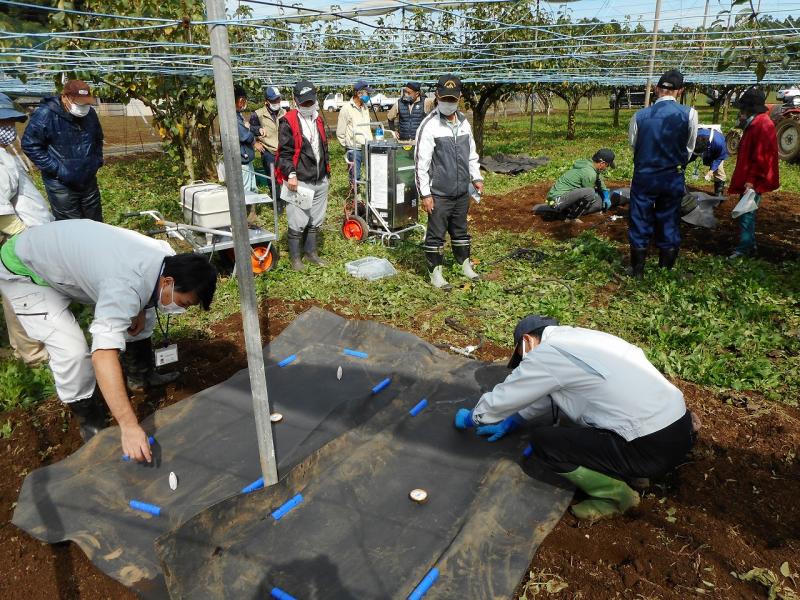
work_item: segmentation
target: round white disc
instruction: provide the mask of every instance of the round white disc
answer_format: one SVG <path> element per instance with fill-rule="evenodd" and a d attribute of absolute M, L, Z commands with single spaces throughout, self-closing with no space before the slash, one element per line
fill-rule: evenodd
<path fill-rule="evenodd" d="M 341 380 L 342 376 L 342 368 L 343 367 L 339 366 L 337 372 L 337 380 Z"/>
<path fill-rule="evenodd" d="M 277 423 L 283 420 L 283 415 L 280 413 L 272 413 L 270 417 L 271 422 L 273 423 Z"/>
<path fill-rule="evenodd" d="M 178 479 L 177 475 L 173 472 L 170 472 L 169 477 L 169 485 L 171 489 L 171 490 L 175 491 L 177 489 L 178 483 Z"/>
<path fill-rule="evenodd" d="M 409 495 L 410 499 L 416 502 L 421 503 L 426 501 L 428 497 L 428 493 L 423 489 L 418 488 L 410 491 Z"/>

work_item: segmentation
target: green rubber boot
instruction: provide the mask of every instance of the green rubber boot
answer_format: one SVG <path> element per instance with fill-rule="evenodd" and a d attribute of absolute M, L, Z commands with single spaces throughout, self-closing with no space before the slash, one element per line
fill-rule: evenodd
<path fill-rule="evenodd" d="M 638 506 L 640 499 L 639 494 L 622 481 L 584 467 L 579 467 L 573 471 L 560 474 L 589 495 L 589 499 L 572 506 L 571 510 L 576 517 L 583 520 L 594 521 L 624 514 L 629 509 Z"/>

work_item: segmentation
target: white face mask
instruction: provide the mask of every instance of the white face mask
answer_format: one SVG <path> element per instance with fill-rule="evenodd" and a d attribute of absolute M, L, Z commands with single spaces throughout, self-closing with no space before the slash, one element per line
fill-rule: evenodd
<path fill-rule="evenodd" d="M 281 107 L 281 103 L 279 102 L 275 103 L 269 103 L 269 106 L 271 110 L 275 112 L 279 111 Z"/>
<path fill-rule="evenodd" d="M 182 314 L 186 312 L 186 308 L 178 305 L 174 301 L 174 282 L 171 289 L 171 301 L 165 304 L 161 302 L 161 297 L 163 290 L 163 288 L 159 294 L 158 305 L 158 310 L 163 313 L 169 315 L 178 315 Z"/>
<path fill-rule="evenodd" d="M 524 337 L 523 337 L 521 341 L 521 360 L 524 359 L 528 352 L 526 349 L 526 341 Z"/>
<path fill-rule="evenodd" d="M 73 116 L 81 118 L 88 115 L 91 107 L 87 104 L 78 104 L 71 102 L 70 103 L 69 111 Z"/>
<path fill-rule="evenodd" d="M 0 145 L 5 146 L 9 145 L 13 143 L 17 137 L 16 129 L 14 125 L 4 125 L 0 127 Z"/>
<path fill-rule="evenodd" d="M 449 116 L 453 114 L 457 111 L 458 106 L 458 102 L 445 102 L 440 100 L 438 103 L 438 109 L 441 114 L 445 116 Z"/>
<path fill-rule="evenodd" d="M 308 107 L 298 106 L 298 112 L 305 118 L 310 118 L 314 116 L 316 112 L 318 107 L 318 103 L 316 101 L 313 105 Z"/>

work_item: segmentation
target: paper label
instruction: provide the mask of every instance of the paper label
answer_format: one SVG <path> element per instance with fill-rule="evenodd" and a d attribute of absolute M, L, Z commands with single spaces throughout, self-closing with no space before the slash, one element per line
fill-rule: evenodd
<path fill-rule="evenodd" d="M 397 205 L 405 203 L 405 183 L 400 182 L 396 186 L 396 203 Z"/>
<path fill-rule="evenodd" d="M 375 153 L 371 155 L 369 164 L 370 170 L 370 202 L 376 209 L 388 209 L 388 155 Z"/>
<path fill-rule="evenodd" d="M 314 195 L 314 190 L 304 186 L 302 184 L 298 184 L 297 191 L 293 192 L 289 190 L 288 185 L 283 185 L 281 193 L 281 199 L 303 210 L 307 210 L 310 209 L 313 203 Z"/>
<path fill-rule="evenodd" d="M 178 360 L 178 353 L 177 344 L 172 344 L 164 348 L 156 349 L 154 353 L 155 365 L 157 367 L 177 362 Z"/>

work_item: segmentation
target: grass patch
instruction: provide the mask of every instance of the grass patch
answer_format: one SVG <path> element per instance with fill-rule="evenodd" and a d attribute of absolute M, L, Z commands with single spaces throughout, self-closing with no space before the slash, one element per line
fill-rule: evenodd
<path fill-rule="evenodd" d="M 339 233 L 343 202 L 348 186 L 342 148 L 331 142 L 332 182 L 323 253 L 331 266 L 296 274 L 284 257 L 269 275 L 255 279 L 258 297 L 290 301 L 305 300 L 329 305 L 344 313 L 379 320 L 432 339 L 448 316 L 484 333 L 488 341 L 508 347 L 517 320 L 532 311 L 549 314 L 569 324 L 602 329 L 640 345 L 657 367 L 672 376 L 723 389 L 756 390 L 772 398 L 796 405 L 800 387 L 800 306 L 800 272 L 796 263 L 772 264 L 759 260 L 730 262 L 704 254 L 683 254 L 676 272 L 649 270 L 644 283 L 621 278 L 621 249 L 613 242 L 590 231 L 566 242 L 555 242 L 532 233 L 516 234 L 500 231 L 473 235 L 473 253 L 483 274 L 492 272 L 492 278 L 472 285 L 461 277 L 448 252 L 446 274 L 458 287 L 447 295 L 429 287 L 418 234 L 394 250 L 372 243 L 346 242 Z M 626 142 L 626 127 L 632 111 L 622 111 L 620 128 L 612 128 L 609 109 L 578 114 L 578 140 L 564 141 L 565 114 L 535 115 L 534 144 L 528 145 L 528 117 L 501 119 L 496 128 L 487 120 L 486 152 L 523 152 L 552 158 L 548 166 L 520 176 L 487 175 L 487 194 L 500 194 L 532 183 L 554 179 L 577 158 L 585 158 L 603 145 L 617 151 L 617 168 L 609 176 L 621 180 L 632 174 L 632 158 Z M 177 193 L 181 184 L 162 157 L 110 163 L 99 172 L 106 221 L 144 231 L 154 228 L 150 220 L 123 218 L 125 212 L 156 208 L 170 218 L 182 219 Z M 30 370 L 14 359 L 0 360 L 0 409 L 29 405 L 54 393 L 47 367 Z M 239 311 L 237 281 L 222 277 L 211 312 L 193 310 L 171 323 L 172 338 L 208 337 L 212 325 Z M 387 257 L 399 271 L 396 277 L 371 283 L 347 276 L 344 263 L 369 255 Z M 781 163 L 783 189 L 800 192 L 800 166 Z M 520 246 L 537 249 L 539 261 L 507 260 L 490 265 Z M 701 122 L 710 122 L 710 111 L 701 109 Z M 271 227 L 271 212 L 266 208 L 262 219 Z M 79 319 L 85 323 L 91 315 L 82 309 Z M 282 217 L 281 232 L 287 231 Z"/>

